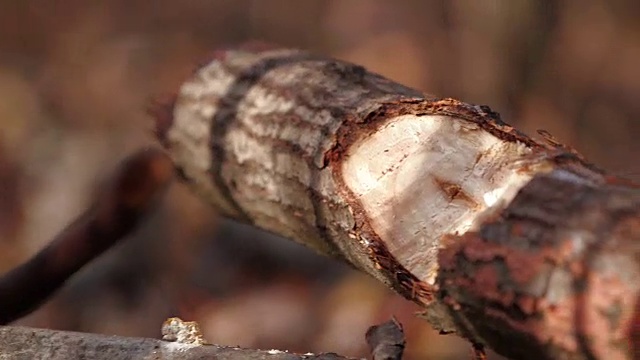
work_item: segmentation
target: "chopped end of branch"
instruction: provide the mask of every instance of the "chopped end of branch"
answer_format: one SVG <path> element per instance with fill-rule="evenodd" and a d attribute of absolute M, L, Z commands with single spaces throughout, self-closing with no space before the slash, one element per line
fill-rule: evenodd
<path fill-rule="evenodd" d="M 639 195 L 637 187 L 606 176 L 574 151 L 542 132 L 543 140 L 531 139 L 505 123 L 488 107 L 468 104 L 452 99 L 438 99 L 389 81 L 358 66 L 293 50 L 256 51 L 228 50 L 200 69 L 180 88 L 169 130 L 164 132 L 173 159 L 193 188 L 224 214 L 305 244 L 319 251 L 348 261 L 427 309 L 428 317 L 437 328 L 456 332 L 506 355 L 536 358 L 590 351 L 585 343 L 603 352 L 625 353 L 617 343 L 623 340 L 638 287 L 633 279 L 639 273 L 637 252 Z M 606 326 L 617 329 L 602 337 Z M 511 339 L 520 346 L 514 346 L 501 340 Z"/>
<path fill-rule="evenodd" d="M 434 284 L 437 271 L 437 255 L 441 239 L 447 234 L 462 234 L 470 230 L 486 210 L 505 207 L 520 188 L 526 184 L 535 173 L 513 165 L 532 152 L 531 148 L 520 142 L 513 142 L 502 139 L 485 130 L 476 123 L 453 117 L 437 115 L 404 115 L 388 119 L 375 133 L 352 145 L 342 165 L 342 175 L 347 186 L 362 205 L 362 209 L 368 216 L 370 225 L 394 257 L 408 270 L 424 282 Z"/>

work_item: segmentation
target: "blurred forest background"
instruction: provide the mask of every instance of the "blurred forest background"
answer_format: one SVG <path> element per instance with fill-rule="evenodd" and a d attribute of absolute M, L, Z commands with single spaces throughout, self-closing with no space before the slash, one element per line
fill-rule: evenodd
<path fill-rule="evenodd" d="M 303 48 L 363 65 L 396 81 L 433 94 L 491 106 L 506 121 L 530 134 L 544 128 L 563 142 L 572 145 L 599 166 L 633 180 L 640 180 L 640 100 L 640 2 L 632 0 L 578 1 L 504 0 L 500 1 L 268 0 L 116 0 L 110 1 L 0 0 L 0 272 L 5 272 L 33 254 L 85 208 L 100 179 L 125 155 L 152 142 L 151 120 L 144 110 L 150 98 L 176 90 L 187 74 L 212 50 L 250 40 L 263 40 L 285 46 Z M 180 184 L 174 184 L 161 206 L 137 234 L 81 272 L 43 308 L 17 323 L 32 326 L 122 335 L 158 337 L 162 320 L 173 315 L 200 322 L 207 340 L 221 344 L 362 356 L 367 354 L 364 336 L 367 327 L 395 315 L 404 325 L 408 340 L 407 359 L 465 359 L 470 348 L 454 336 L 439 336 L 413 314 L 419 309 L 365 276 L 288 241 L 222 219 Z"/>

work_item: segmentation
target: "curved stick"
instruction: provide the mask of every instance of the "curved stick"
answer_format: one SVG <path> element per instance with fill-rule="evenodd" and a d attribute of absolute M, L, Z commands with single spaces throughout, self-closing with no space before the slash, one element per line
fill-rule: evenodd
<path fill-rule="evenodd" d="M 69 278 L 83 266 L 133 232 L 153 207 L 154 202 L 167 186 L 172 177 L 173 169 L 171 160 L 162 152 L 156 149 L 148 149 L 140 151 L 124 160 L 98 194 L 89 208 L 59 234 L 41 251 L 25 263 L 12 270 L 0 278 L 0 325 L 8 323 L 31 312 L 56 291 Z"/>

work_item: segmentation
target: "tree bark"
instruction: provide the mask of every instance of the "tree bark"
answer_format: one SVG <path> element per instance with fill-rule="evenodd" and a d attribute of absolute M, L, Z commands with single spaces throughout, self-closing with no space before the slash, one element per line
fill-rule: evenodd
<path fill-rule="evenodd" d="M 477 346 L 487 345 L 505 356 L 526 359 L 624 359 L 633 358 L 636 304 L 640 285 L 640 187 L 607 175 L 584 160 L 575 150 L 561 144 L 543 131 L 541 140 L 530 138 L 500 120 L 499 115 L 489 108 L 423 94 L 366 71 L 363 67 L 295 50 L 248 46 L 239 49 L 219 51 L 193 74 L 170 100 L 160 101 L 151 109 L 157 120 L 157 135 L 169 152 L 184 181 L 223 214 L 305 244 L 323 254 L 341 259 L 379 280 L 424 308 L 424 317 L 439 331 L 459 333 Z"/>

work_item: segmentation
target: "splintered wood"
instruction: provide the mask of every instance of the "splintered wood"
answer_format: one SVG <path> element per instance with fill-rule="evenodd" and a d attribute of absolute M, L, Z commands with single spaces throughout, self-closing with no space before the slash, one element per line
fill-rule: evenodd
<path fill-rule="evenodd" d="M 275 50 L 247 48 L 217 52 L 186 81 L 172 99 L 158 103 L 154 109 L 159 139 L 168 150 L 186 183 L 224 214 L 297 241 L 320 252 L 346 261 L 376 278 L 425 308 L 424 317 L 443 332 L 457 332 L 479 346 L 486 345 L 505 355 L 533 359 L 561 357 L 627 359 L 631 342 L 628 332 L 640 286 L 634 279 L 640 276 L 639 256 L 640 192 L 637 186 L 608 176 L 585 161 L 576 151 L 549 138 L 532 139 L 503 122 L 490 108 L 428 95 L 390 81 L 359 66 L 295 50 Z"/>

